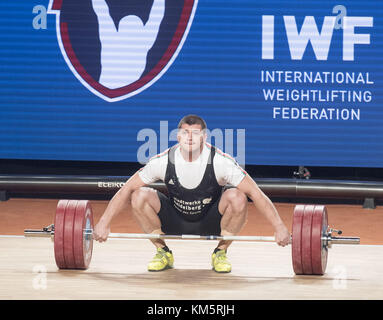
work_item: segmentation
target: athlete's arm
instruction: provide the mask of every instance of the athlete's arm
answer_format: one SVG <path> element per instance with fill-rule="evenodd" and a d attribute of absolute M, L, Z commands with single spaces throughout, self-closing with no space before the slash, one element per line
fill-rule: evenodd
<path fill-rule="evenodd" d="M 275 207 L 271 201 L 262 191 L 258 186 L 254 180 L 247 174 L 243 179 L 237 186 L 237 188 L 246 194 L 253 202 L 258 212 L 260 212 L 271 224 L 274 228 L 276 241 L 279 245 L 286 246 L 290 241 L 290 234 L 287 228 L 282 220 L 279 215 Z"/>
<path fill-rule="evenodd" d="M 129 178 L 122 188 L 118 191 L 110 201 L 105 211 L 97 224 L 94 229 L 93 234 L 94 239 L 101 242 L 106 241 L 110 231 L 110 226 L 113 219 L 116 216 L 120 213 L 127 210 L 130 204 L 131 196 L 134 191 L 141 187 L 146 186 L 139 176 L 137 171 L 133 176 Z"/>

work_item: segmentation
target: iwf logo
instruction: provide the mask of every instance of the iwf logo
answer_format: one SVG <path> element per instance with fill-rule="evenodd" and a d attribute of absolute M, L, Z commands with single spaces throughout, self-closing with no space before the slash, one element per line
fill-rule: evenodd
<path fill-rule="evenodd" d="M 192 23 L 198 0 L 90 0 L 86 1 L 70 0 L 50 0 L 48 13 L 56 14 L 56 25 L 58 41 L 62 53 L 70 69 L 82 84 L 92 92 L 107 101 L 112 102 L 122 100 L 137 94 L 149 87 L 163 75 L 174 61 L 182 47 Z"/>

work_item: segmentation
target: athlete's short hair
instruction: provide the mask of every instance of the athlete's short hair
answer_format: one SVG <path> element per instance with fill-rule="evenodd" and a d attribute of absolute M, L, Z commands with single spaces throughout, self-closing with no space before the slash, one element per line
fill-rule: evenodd
<path fill-rule="evenodd" d="M 201 125 L 201 129 L 203 130 L 207 128 L 206 122 L 200 117 L 196 115 L 192 114 L 191 114 L 184 116 L 180 121 L 177 128 L 180 129 L 183 124 L 185 124 L 192 125 L 197 124 Z"/>

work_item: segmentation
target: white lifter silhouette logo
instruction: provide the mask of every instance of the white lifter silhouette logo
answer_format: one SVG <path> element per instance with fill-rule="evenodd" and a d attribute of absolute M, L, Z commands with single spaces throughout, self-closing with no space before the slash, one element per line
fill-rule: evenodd
<path fill-rule="evenodd" d="M 101 42 L 101 74 L 99 82 L 103 85 L 109 88 L 117 88 L 122 87 L 138 80 L 144 71 L 146 66 L 146 60 L 149 49 L 151 49 L 157 37 L 160 25 L 163 19 L 165 11 L 165 0 L 154 0 L 148 20 L 146 24 L 137 16 L 129 15 L 121 19 L 117 29 L 110 15 L 108 6 L 105 0 L 92 0 L 93 8 L 98 18 L 100 42 Z"/>
<path fill-rule="evenodd" d="M 56 26 L 59 45 L 64 58 L 70 69 L 85 87 L 98 96 L 109 102 L 119 101 L 134 96 L 149 87 L 165 73 L 177 56 L 186 38 L 192 23 L 198 0 L 90 0 L 86 1 L 70 0 L 50 0 L 48 13 L 56 14 Z"/>

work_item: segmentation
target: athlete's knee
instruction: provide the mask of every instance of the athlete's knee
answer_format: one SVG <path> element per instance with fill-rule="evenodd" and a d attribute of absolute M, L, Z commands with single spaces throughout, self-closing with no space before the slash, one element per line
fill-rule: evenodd
<path fill-rule="evenodd" d="M 224 194 L 229 207 L 235 212 L 240 213 L 246 213 L 247 209 L 248 202 L 247 197 L 244 192 L 243 192 L 236 188 L 232 188 L 227 190 L 226 190 Z"/>
<path fill-rule="evenodd" d="M 131 204 L 133 209 L 137 209 L 142 208 L 145 204 L 149 204 L 153 202 L 154 198 L 156 195 L 154 190 L 150 188 L 145 187 L 141 187 L 133 192 L 131 196 Z"/>

